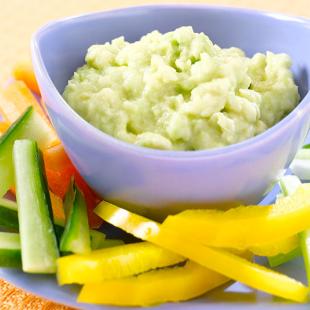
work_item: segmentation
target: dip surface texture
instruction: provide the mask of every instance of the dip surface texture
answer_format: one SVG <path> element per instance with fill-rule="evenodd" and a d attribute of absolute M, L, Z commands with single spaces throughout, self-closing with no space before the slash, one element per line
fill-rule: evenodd
<path fill-rule="evenodd" d="M 259 134 L 278 122 L 296 106 L 299 100 L 298 88 L 295 84 L 290 70 L 291 62 L 287 54 L 259 53 L 250 58 L 246 57 L 242 50 L 235 48 L 223 49 L 212 43 L 204 33 L 194 33 L 191 27 L 182 27 L 163 35 L 157 31 L 153 31 L 134 43 L 128 43 L 121 37 L 102 45 L 94 45 L 89 48 L 85 59 L 87 63 L 76 71 L 66 87 L 63 96 L 70 106 L 87 121 L 104 132 L 119 139 L 136 145 L 165 150 L 199 150 L 220 147 L 239 142 Z"/>

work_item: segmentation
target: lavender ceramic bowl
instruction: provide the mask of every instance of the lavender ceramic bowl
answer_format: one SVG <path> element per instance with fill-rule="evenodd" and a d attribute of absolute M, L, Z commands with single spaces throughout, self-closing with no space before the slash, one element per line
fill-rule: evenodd
<path fill-rule="evenodd" d="M 310 84 L 310 21 L 278 15 L 247 10 L 196 5 L 160 5 L 135 7 L 103 12 L 70 18 L 51 23 L 40 29 L 35 35 L 32 42 L 32 55 L 36 76 L 51 119 L 71 159 L 90 185 L 107 200 L 156 218 L 185 208 L 222 207 L 228 204 L 247 203 L 256 203 L 261 200 L 268 187 L 274 182 L 281 171 L 287 167 L 305 138 L 310 124 L 310 96 L 308 92 Z M 275 126 L 258 136 L 237 144 L 218 149 L 202 151 L 163 151 L 144 148 L 125 143 L 103 133 L 86 122 L 67 105 L 61 95 L 68 80 L 77 67 L 82 64 L 87 48 L 94 43 L 102 43 L 122 35 L 129 41 L 137 40 L 143 35 L 155 29 L 165 33 L 183 25 L 191 25 L 196 32 L 204 32 L 216 43 L 222 47 L 236 46 L 245 50 L 248 55 L 269 50 L 288 53 L 293 58 L 293 69 L 302 99 L 297 108 Z"/>

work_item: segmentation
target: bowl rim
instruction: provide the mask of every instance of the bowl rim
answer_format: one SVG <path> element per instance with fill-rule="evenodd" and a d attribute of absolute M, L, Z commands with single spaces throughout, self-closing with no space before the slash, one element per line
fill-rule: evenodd
<path fill-rule="evenodd" d="M 281 129 L 283 130 L 290 126 L 292 122 L 296 121 L 301 118 L 306 109 L 310 110 L 310 90 L 292 111 L 280 121 L 260 134 L 237 143 L 217 148 L 191 151 L 162 150 L 149 148 L 140 146 L 123 141 L 107 134 L 86 121 L 74 110 L 69 105 L 58 91 L 51 79 L 43 61 L 39 43 L 41 38 L 47 33 L 66 24 L 74 22 L 84 23 L 90 19 L 105 18 L 114 14 L 129 13 L 131 11 L 144 10 L 173 9 L 196 8 L 203 10 L 220 11 L 228 11 L 241 14 L 245 14 L 269 18 L 277 20 L 282 20 L 294 23 L 300 24 L 310 30 L 310 20 L 302 17 L 295 17 L 277 13 L 243 8 L 202 4 L 195 4 L 183 3 L 181 4 L 152 4 L 132 6 L 72 16 L 60 19 L 47 23 L 36 31 L 31 40 L 31 52 L 34 69 L 39 85 L 47 96 L 53 98 L 52 105 L 57 107 L 61 113 L 67 116 L 77 126 L 87 130 L 90 134 L 95 136 L 97 141 L 101 141 L 105 144 L 109 144 L 113 147 L 149 157 L 153 157 L 165 159 L 196 159 L 224 156 L 228 156 L 234 153 L 241 152 L 251 147 L 261 145 L 272 139 Z"/>

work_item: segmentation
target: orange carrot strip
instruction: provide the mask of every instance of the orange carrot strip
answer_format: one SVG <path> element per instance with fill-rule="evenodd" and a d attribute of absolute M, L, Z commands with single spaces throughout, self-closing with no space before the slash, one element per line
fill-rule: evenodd
<path fill-rule="evenodd" d="M 54 218 L 59 222 L 64 223 L 65 221 L 65 216 L 63 202 L 61 198 L 50 191 L 51 204 Z"/>
<path fill-rule="evenodd" d="M 44 160 L 45 164 L 49 169 L 56 170 L 61 170 L 69 168 L 67 167 L 72 167 L 72 164 L 69 158 L 64 149 L 62 144 L 58 144 L 58 145 L 53 146 L 44 150 L 43 153 Z"/>
<path fill-rule="evenodd" d="M 4 133 L 9 127 L 9 123 L 5 121 L 1 121 L 0 124 L 0 135 Z"/>
<path fill-rule="evenodd" d="M 20 117 L 29 106 L 33 106 L 36 111 L 48 122 L 50 122 L 37 100 L 34 96 L 31 91 L 23 81 L 13 81 L 3 90 L 2 94 L 5 101 L 0 103 L 0 110 L 2 115 L 9 123 L 13 123 L 16 119 Z"/>
<path fill-rule="evenodd" d="M 50 145 L 55 145 L 60 143 L 59 139 L 55 131 L 50 122 L 39 103 L 25 83 L 22 81 L 12 81 L 2 92 L 2 101 L 0 97 L 0 112 L 6 121 L 11 124 L 19 118 L 29 106 L 33 106 L 35 110 L 43 119 L 48 125 L 50 129 L 52 137 Z"/>
<path fill-rule="evenodd" d="M 78 172 L 67 155 L 61 143 L 60 144 L 44 150 L 43 155 L 49 187 L 53 193 L 57 194 L 59 197 L 63 198 L 68 188 L 70 180 L 73 175 L 77 184 L 80 189 L 84 194 L 87 205 L 89 221 L 91 228 L 98 228 L 102 224 L 102 220 L 92 211 L 100 201 L 101 201 L 96 194 L 92 191 L 88 185 L 83 179 Z"/>
<path fill-rule="evenodd" d="M 40 95 L 40 90 L 37 83 L 34 72 L 33 71 L 32 65 L 30 61 L 21 61 L 15 64 L 12 72 L 13 76 L 16 80 L 19 80 L 24 81 L 27 86 L 33 91 L 39 95 Z"/>

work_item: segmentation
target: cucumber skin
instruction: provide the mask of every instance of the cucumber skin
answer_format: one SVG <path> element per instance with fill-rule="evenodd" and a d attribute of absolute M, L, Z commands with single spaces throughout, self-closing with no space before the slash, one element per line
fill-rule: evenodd
<path fill-rule="evenodd" d="M 55 234 L 59 245 L 63 232 L 64 232 L 64 227 L 60 226 L 61 225 L 54 224 L 54 228 Z"/>
<path fill-rule="evenodd" d="M 14 183 L 14 172 L 12 155 L 13 145 L 15 140 L 18 139 L 23 138 L 24 134 L 24 130 L 33 113 L 33 108 L 29 107 L 22 116 L 13 123 L 9 128 L 0 138 L 0 172 L 1 170 L 0 177 L 0 197 L 3 197 L 5 194 Z"/>
<path fill-rule="evenodd" d="M 18 232 L 19 231 L 18 212 L 14 210 L 6 208 L 5 206 L 1 206 L 1 203 L 0 205 L 0 227 L 3 229 L 11 231 Z M 64 227 L 58 224 L 54 224 L 54 228 L 57 239 L 60 240 L 61 237 L 64 230 Z"/>
<path fill-rule="evenodd" d="M 6 229 L 10 230 L 17 231 L 19 230 L 19 226 L 18 217 L 17 211 L 12 210 L 0 205 L 0 227 Z"/>
<path fill-rule="evenodd" d="M 56 273 L 56 260 L 59 256 L 56 235 L 55 237 L 53 222 L 51 216 L 51 208 L 49 194 L 43 172 L 42 160 L 36 142 L 29 140 L 21 140 L 14 143 L 14 158 L 18 207 L 18 213 L 20 230 L 22 254 L 22 263 L 24 272 L 37 273 Z"/>
<path fill-rule="evenodd" d="M 15 249 L 0 249 L 0 265 L 1 267 L 10 268 L 20 268 L 22 267 L 21 254 L 21 250 Z"/>
<path fill-rule="evenodd" d="M 69 252 L 79 254 L 89 253 L 91 250 L 91 240 L 87 213 L 87 209 L 84 197 L 81 192 L 72 180 L 65 198 L 65 203 L 66 223 L 64 232 L 62 236 L 60 244 L 60 248 L 61 252 L 67 253 Z"/>

